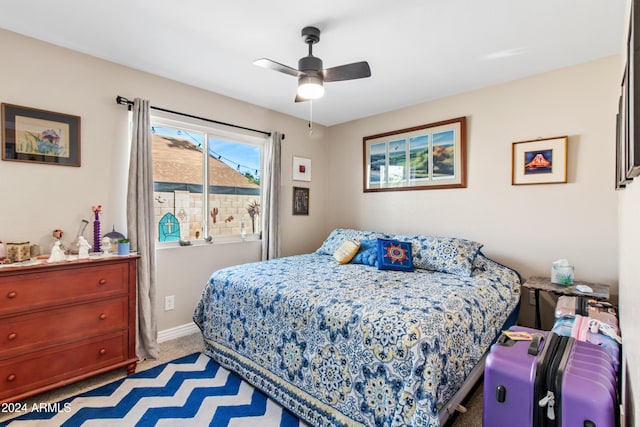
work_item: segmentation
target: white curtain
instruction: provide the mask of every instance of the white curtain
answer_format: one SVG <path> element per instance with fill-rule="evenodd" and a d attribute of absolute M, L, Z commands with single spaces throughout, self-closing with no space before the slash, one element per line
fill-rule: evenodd
<path fill-rule="evenodd" d="M 156 300 L 156 272 L 155 251 L 153 238 L 154 234 L 153 185 L 151 149 L 151 133 L 149 101 L 135 98 L 133 108 L 133 122 L 127 198 L 127 231 L 131 244 L 131 250 L 138 251 L 140 258 L 137 265 L 137 306 L 138 324 L 136 342 L 136 351 L 139 358 L 144 359 L 157 359 L 159 354 L 157 339 Z"/>
<path fill-rule="evenodd" d="M 279 200 L 281 180 L 281 147 L 282 135 L 278 132 L 273 132 L 266 142 L 264 160 L 264 169 L 261 206 L 263 206 L 262 213 L 262 260 L 268 260 L 280 257 L 279 226 Z"/>

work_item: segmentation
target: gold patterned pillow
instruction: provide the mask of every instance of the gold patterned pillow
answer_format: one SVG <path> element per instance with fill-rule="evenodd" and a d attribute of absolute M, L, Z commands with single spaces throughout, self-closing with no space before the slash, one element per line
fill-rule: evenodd
<path fill-rule="evenodd" d="M 360 242 L 355 240 L 347 240 L 334 252 L 333 257 L 341 264 L 346 264 L 355 256 L 358 251 L 360 247 Z"/>

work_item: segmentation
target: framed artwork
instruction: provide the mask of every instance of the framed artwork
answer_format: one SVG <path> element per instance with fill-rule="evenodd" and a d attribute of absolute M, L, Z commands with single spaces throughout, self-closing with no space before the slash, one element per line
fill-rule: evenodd
<path fill-rule="evenodd" d="M 311 159 L 293 156 L 293 160 L 292 179 L 298 181 L 311 181 Z"/>
<path fill-rule="evenodd" d="M 363 137 L 363 192 L 369 192 L 455 188 L 466 188 L 466 117 L 452 119 L 370 136 Z"/>
<path fill-rule="evenodd" d="M 623 146 L 622 134 L 620 130 L 621 122 L 621 115 L 620 113 L 616 115 L 616 158 L 615 181 L 615 189 L 618 190 L 624 189 L 626 187 L 626 183 L 624 171 L 623 160 L 622 151 L 623 153 Z"/>
<path fill-rule="evenodd" d="M 309 188 L 301 187 L 293 187 L 293 215 L 309 215 Z"/>
<path fill-rule="evenodd" d="M 80 117 L 71 115 L 2 103 L 1 107 L 2 123 L 2 159 L 6 160 L 80 167 Z"/>
<path fill-rule="evenodd" d="M 627 65 L 625 69 L 625 75 L 623 79 L 622 92 L 626 100 L 623 106 L 624 115 L 627 129 L 625 146 L 626 164 L 625 175 L 629 182 L 634 178 L 640 176 L 640 126 L 636 125 L 640 122 L 640 97 L 636 97 L 636 89 L 640 89 L 640 33 L 635 30 L 636 25 L 640 20 L 640 8 L 637 7 L 635 0 L 632 0 L 631 9 L 628 39 L 627 40 Z"/>
<path fill-rule="evenodd" d="M 512 185 L 542 184 L 563 183 L 567 183 L 567 136 L 518 142 L 512 143 Z"/>
<path fill-rule="evenodd" d="M 629 158 L 629 141 L 630 131 L 627 112 L 628 102 L 628 92 L 627 87 L 628 67 L 625 67 L 625 71 L 622 82 L 622 93 L 619 99 L 618 113 L 616 117 L 616 163 L 615 190 L 623 190 L 633 179 L 628 176 Z"/>

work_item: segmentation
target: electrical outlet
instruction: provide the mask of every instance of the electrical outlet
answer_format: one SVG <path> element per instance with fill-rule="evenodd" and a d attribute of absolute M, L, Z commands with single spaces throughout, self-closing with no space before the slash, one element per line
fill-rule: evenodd
<path fill-rule="evenodd" d="M 175 307 L 175 296 L 171 295 L 165 297 L 165 311 L 169 311 L 174 309 Z"/>

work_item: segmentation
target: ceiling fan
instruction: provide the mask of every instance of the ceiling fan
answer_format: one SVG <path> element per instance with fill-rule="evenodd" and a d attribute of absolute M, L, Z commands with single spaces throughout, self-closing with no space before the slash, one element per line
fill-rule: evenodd
<path fill-rule="evenodd" d="M 298 84 L 297 95 L 295 101 L 298 102 L 316 99 L 324 95 L 324 90 L 323 83 L 356 79 L 370 77 L 371 73 L 369 65 L 366 61 L 364 61 L 323 69 L 323 61 L 319 58 L 312 55 L 312 45 L 320 41 L 320 30 L 315 27 L 309 26 L 302 29 L 301 34 L 305 43 L 308 45 L 308 55 L 299 59 L 298 64 L 298 69 L 290 67 L 266 58 L 262 58 L 252 62 L 257 66 L 281 72 L 298 78 Z"/>

